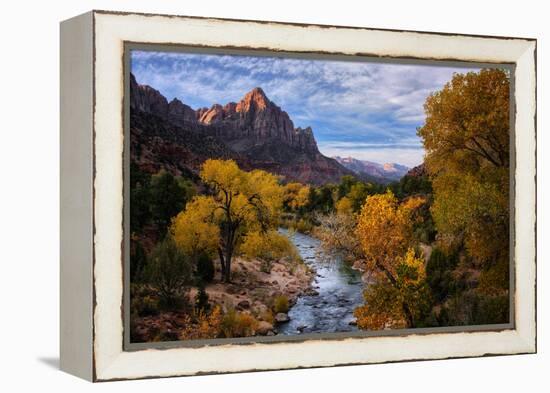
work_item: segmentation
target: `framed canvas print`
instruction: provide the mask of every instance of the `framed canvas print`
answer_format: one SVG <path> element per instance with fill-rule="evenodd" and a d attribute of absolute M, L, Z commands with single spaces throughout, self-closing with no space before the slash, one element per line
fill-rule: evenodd
<path fill-rule="evenodd" d="M 536 352 L 536 100 L 536 40 L 523 38 L 491 37 L 345 27 L 94 11 L 61 23 L 61 369 L 92 381 L 98 381 L 496 355 Z"/>

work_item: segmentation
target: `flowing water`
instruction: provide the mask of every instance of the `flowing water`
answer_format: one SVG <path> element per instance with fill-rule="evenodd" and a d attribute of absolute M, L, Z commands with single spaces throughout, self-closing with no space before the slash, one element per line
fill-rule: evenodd
<path fill-rule="evenodd" d="M 360 273 L 350 267 L 340 259 L 336 258 L 331 259 L 324 257 L 320 249 L 320 241 L 310 236 L 296 232 L 291 238 L 305 263 L 315 269 L 316 275 L 312 286 L 319 294 L 314 296 L 304 295 L 298 298 L 297 302 L 289 311 L 290 321 L 278 326 L 278 334 L 289 335 L 304 333 L 347 332 L 358 330 L 356 326 L 350 324 L 354 319 L 353 312 L 356 307 L 363 303 L 362 294 L 363 286 Z M 281 233 L 287 234 L 287 230 L 281 229 Z"/>

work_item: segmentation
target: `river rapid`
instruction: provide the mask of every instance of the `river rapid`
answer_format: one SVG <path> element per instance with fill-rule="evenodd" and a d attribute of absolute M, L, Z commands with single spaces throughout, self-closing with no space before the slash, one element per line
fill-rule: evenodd
<path fill-rule="evenodd" d="M 310 236 L 296 232 L 290 238 L 297 248 L 304 262 L 313 268 L 316 273 L 313 284 L 313 288 L 319 295 L 303 295 L 299 297 L 295 305 L 289 310 L 288 314 L 290 321 L 278 326 L 278 333 L 284 335 L 292 335 L 306 333 L 350 332 L 358 330 L 356 326 L 349 323 L 355 320 L 353 313 L 354 309 L 363 303 L 362 293 L 363 287 L 360 273 L 338 258 L 328 258 L 324 257 L 320 248 L 320 241 Z M 280 229 L 281 233 L 289 235 L 287 230 Z"/>

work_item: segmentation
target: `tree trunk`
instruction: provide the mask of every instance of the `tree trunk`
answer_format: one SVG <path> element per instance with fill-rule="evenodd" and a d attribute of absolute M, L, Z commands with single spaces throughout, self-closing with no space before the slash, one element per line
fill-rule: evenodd
<path fill-rule="evenodd" d="M 414 316 L 413 315 L 409 307 L 406 303 L 403 303 L 403 311 L 407 320 L 408 326 L 410 328 L 414 328 L 415 326 Z"/>
<path fill-rule="evenodd" d="M 220 259 L 221 269 L 221 277 L 222 281 L 224 280 L 225 276 L 226 267 L 223 251 L 220 246 L 219 248 L 218 246 L 218 254 Z"/>
<path fill-rule="evenodd" d="M 228 246 L 226 251 L 225 264 L 225 274 L 224 281 L 228 283 L 231 282 L 231 272 L 232 252 L 232 246 Z"/>
<path fill-rule="evenodd" d="M 236 232 L 239 225 L 232 222 L 230 222 L 227 228 L 225 243 L 225 270 L 224 281 L 229 283 L 231 280 L 231 267 L 232 259 L 236 237 Z"/>

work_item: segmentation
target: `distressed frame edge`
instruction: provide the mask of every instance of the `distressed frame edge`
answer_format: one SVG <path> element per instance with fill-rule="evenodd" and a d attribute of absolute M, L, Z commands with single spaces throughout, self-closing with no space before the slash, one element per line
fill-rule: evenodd
<path fill-rule="evenodd" d="M 532 37 L 505 36 L 478 34 L 456 33 L 435 31 L 385 28 L 348 25 L 334 25 L 318 23 L 294 22 L 275 21 L 255 19 L 229 18 L 217 17 L 206 17 L 193 15 L 154 13 L 141 12 L 135 11 L 118 11 L 99 9 L 95 9 L 91 11 L 95 14 L 129 16 L 134 15 L 139 16 L 172 18 L 227 22 L 235 22 L 276 25 L 290 26 L 307 28 L 308 27 L 316 27 L 326 29 L 347 29 L 364 30 L 386 32 L 411 33 L 440 35 L 454 37 L 487 38 L 491 39 L 516 40 L 537 41 L 537 38 Z"/>
<path fill-rule="evenodd" d="M 525 334 L 522 334 L 517 337 L 522 343 L 523 351 L 513 352 L 509 354 L 518 353 L 531 353 L 536 352 L 536 311 L 535 309 L 534 321 L 535 325 L 533 326 L 534 332 L 526 332 L 521 329 Z M 181 373 L 163 375 L 156 375 L 132 377 L 123 377 L 119 378 L 115 376 L 104 378 L 102 376 L 94 378 L 96 380 L 109 380 L 142 378 L 184 375 L 193 375 L 202 374 L 202 372 L 197 372 L 189 374 Z M 534 41 L 532 48 L 528 45 L 524 52 L 529 52 L 531 59 L 534 59 L 534 69 L 535 74 L 533 79 L 535 80 L 534 87 L 536 89 L 536 40 L 528 39 L 526 41 Z M 449 358 L 449 356 L 441 356 L 439 357 L 432 357 L 420 359 L 408 359 L 404 357 L 399 360 L 380 361 L 383 362 L 405 361 L 414 360 L 423 360 Z M 533 131 L 535 143 L 535 152 L 536 150 L 536 96 L 533 102 L 535 119 L 534 126 L 530 131 Z M 456 356 L 459 357 L 484 356 L 507 354 L 505 353 L 485 353 L 487 354 Z M 213 373 L 230 372 L 257 371 L 259 370 L 243 370 L 233 371 L 230 370 L 226 371 L 213 372 Z M 535 181 L 532 185 L 536 187 L 536 161 L 535 164 Z M 374 363 L 381 363 L 377 361 L 371 362 L 360 362 L 359 364 Z M 533 234 L 536 235 L 536 227 L 533 227 Z M 536 285 L 536 266 L 534 278 Z M 306 367 L 325 367 L 312 365 Z M 536 248 L 533 253 L 536 260 Z M 284 25 L 284 23 L 272 22 L 275 24 L 280 24 Z M 335 366 L 340 364 L 334 364 L 332 365 L 325 365 L 328 366 Z M 437 35 L 437 33 L 425 33 L 428 34 Z M 536 215 L 533 219 L 536 225 Z M 116 364 L 118 359 L 112 359 Z M 287 368 L 301 368 L 291 366 Z M 536 301 L 536 292 L 535 292 L 534 300 Z M 347 364 L 358 364 L 356 363 L 344 363 Z M 507 39 L 500 37 L 495 37 L 501 39 Z M 535 207 L 536 205 L 536 194 L 535 196 Z M 110 15 L 115 14 L 110 12 L 108 14 Z M 450 34 L 453 36 L 460 36 L 458 35 Z M 250 23 L 255 21 L 246 21 Z M 535 54 L 534 58 L 531 53 Z M 208 20 L 212 18 L 204 18 Z M 399 32 L 395 32 L 395 34 L 399 34 Z M 283 367 L 278 369 L 286 368 L 288 367 Z M 132 12 L 130 15 L 134 15 Z M 464 35 L 468 37 L 472 36 Z M 102 371 L 106 371 L 104 368 Z"/>
<path fill-rule="evenodd" d="M 525 195 L 528 199 L 527 206 L 531 209 L 527 212 L 516 209 L 515 214 L 515 223 L 516 231 L 521 237 L 516 237 L 515 252 L 516 263 L 515 268 L 516 301 L 515 309 L 520 310 L 521 314 L 516 311 L 516 329 L 524 343 L 531 353 L 537 353 L 537 210 L 537 69 L 537 40 L 527 43 L 525 50 L 517 60 L 517 68 L 521 66 L 521 74 L 516 76 L 516 82 L 521 88 L 516 90 L 516 107 L 520 102 L 526 106 L 520 113 L 516 108 L 516 149 L 519 143 L 521 149 L 516 155 L 515 197 L 517 204 L 519 199 Z M 523 247 L 530 254 L 528 260 L 524 261 L 518 255 Z M 528 276 L 521 280 L 517 280 L 517 273 L 519 269 Z M 525 165 L 529 166 L 526 170 L 528 176 L 517 176 Z M 522 301 L 528 304 L 529 308 L 519 306 Z M 526 130 L 525 135 L 519 135 L 520 130 Z M 517 78 L 526 80 L 519 84 Z M 518 229 L 521 224 L 522 228 Z"/>
<path fill-rule="evenodd" d="M 93 381 L 95 376 L 93 346 L 93 222 L 93 82 L 93 48 L 94 44 L 93 29 L 94 12 L 88 12 L 60 23 L 60 91 L 60 252 L 59 315 L 60 331 L 59 349 L 61 370 L 86 380 Z"/>

